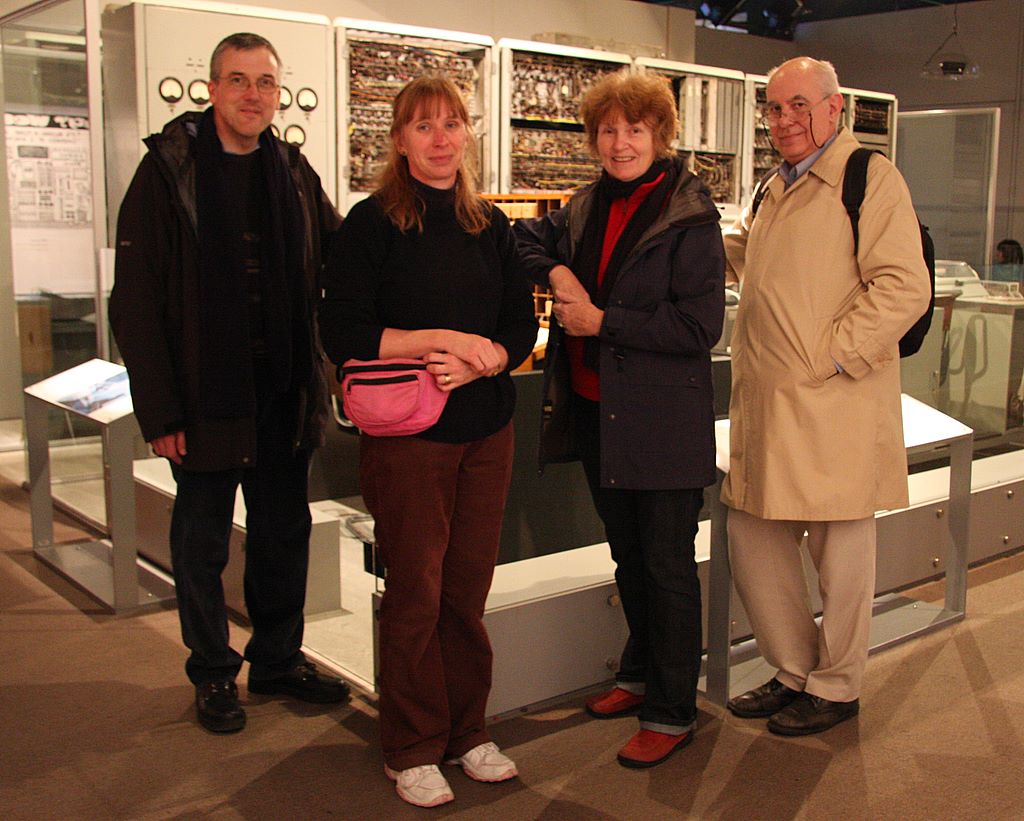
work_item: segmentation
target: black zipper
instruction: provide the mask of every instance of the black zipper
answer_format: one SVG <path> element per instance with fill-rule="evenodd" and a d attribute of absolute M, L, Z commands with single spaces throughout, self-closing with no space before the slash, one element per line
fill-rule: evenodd
<path fill-rule="evenodd" d="M 354 378 L 349 381 L 346 388 L 346 392 L 351 392 L 353 385 L 377 385 L 394 384 L 412 381 L 417 381 L 417 376 L 412 374 L 402 375 L 389 377 L 373 378 Z"/>

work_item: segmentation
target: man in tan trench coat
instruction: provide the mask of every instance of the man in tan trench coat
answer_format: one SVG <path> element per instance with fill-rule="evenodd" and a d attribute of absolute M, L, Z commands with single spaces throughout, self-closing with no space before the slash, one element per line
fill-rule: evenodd
<path fill-rule="evenodd" d="M 766 121 L 775 145 L 784 160 L 753 218 L 748 208 L 726 235 L 727 276 L 741 284 L 741 300 L 732 340 L 731 464 L 721 497 L 728 507 L 731 571 L 764 658 L 779 671 L 769 682 L 728 702 L 731 712 L 742 717 L 769 717 L 768 729 L 787 736 L 821 732 L 858 713 L 861 681 L 866 661 L 875 572 L 875 511 L 908 504 L 906 460 L 902 432 L 898 340 L 928 306 L 930 286 L 911 198 L 901 175 L 888 160 L 875 155 L 869 165 L 866 195 L 861 209 L 859 251 L 855 257 L 851 224 L 840 198 L 845 164 L 858 142 L 838 124 L 844 103 L 833 67 L 827 63 L 803 57 L 788 61 L 768 74 Z M 819 629 L 810 610 L 799 547 L 806 532 L 808 549 L 819 574 L 824 616 Z"/>

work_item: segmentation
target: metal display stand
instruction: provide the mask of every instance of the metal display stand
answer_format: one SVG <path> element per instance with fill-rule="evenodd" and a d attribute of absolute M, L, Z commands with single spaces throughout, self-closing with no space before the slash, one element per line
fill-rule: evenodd
<path fill-rule="evenodd" d="M 25 416 L 33 548 L 36 557 L 118 614 L 175 597 L 172 587 L 164 578 L 138 562 L 136 549 L 135 498 L 132 470 L 133 442 L 137 433 L 125 367 L 97 359 L 92 360 L 25 388 Z M 51 483 L 48 427 L 49 409 L 54 408 L 96 422 L 101 428 L 105 506 L 110 538 L 58 545 L 53 542 L 53 501 Z"/>
<path fill-rule="evenodd" d="M 946 521 L 945 606 L 937 606 L 898 596 L 884 596 L 875 599 L 870 653 L 954 624 L 965 617 L 971 493 L 973 429 L 905 394 L 902 398 L 904 439 L 908 454 L 948 447 L 949 471 L 948 515 Z M 721 485 L 729 469 L 729 420 L 719 420 L 715 426 L 717 453 L 718 481 L 711 498 L 711 545 L 709 574 L 706 679 L 705 695 L 711 701 L 724 705 L 730 697 L 730 681 L 734 661 L 743 654 L 743 648 L 731 644 L 731 578 L 728 555 L 727 508 L 720 500 Z M 875 521 L 908 513 L 909 509 L 878 514 Z M 886 548 L 880 539 L 879 550 Z"/>

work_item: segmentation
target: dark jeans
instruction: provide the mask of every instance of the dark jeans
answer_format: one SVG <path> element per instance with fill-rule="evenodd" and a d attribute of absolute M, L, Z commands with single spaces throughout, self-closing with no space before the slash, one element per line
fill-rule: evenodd
<path fill-rule="evenodd" d="M 292 450 L 288 433 L 296 399 L 288 394 L 258 400 L 257 462 L 252 468 L 210 472 L 187 471 L 172 463 L 177 490 L 170 531 L 171 556 L 183 639 L 191 653 L 184 667 L 194 685 L 236 677 L 244 658 L 229 646 L 228 624 L 221 575 L 227 563 L 236 491 L 241 484 L 247 510 L 246 523 L 244 594 L 253 633 L 243 655 L 251 663 L 250 678 L 271 678 L 305 661 L 301 649 L 311 519 L 307 498 L 309 453 Z"/>
<path fill-rule="evenodd" d="M 600 445 L 599 404 L 573 395 L 577 440 L 596 510 L 602 520 L 616 567 L 615 576 L 630 634 L 622 654 L 617 681 L 645 684 L 645 700 L 639 715 L 642 726 L 666 732 L 689 727 L 696 719 L 696 694 L 702 651 L 701 594 L 693 546 L 703 499 L 703 489 L 636 490 L 603 488 L 600 484 Z"/>

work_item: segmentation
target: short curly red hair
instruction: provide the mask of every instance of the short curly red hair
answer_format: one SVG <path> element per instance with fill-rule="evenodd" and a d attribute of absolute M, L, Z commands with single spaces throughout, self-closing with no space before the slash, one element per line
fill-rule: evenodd
<path fill-rule="evenodd" d="M 637 73 L 624 69 L 601 78 L 585 93 L 580 110 L 590 148 L 596 154 L 598 128 L 602 123 L 620 114 L 630 123 L 645 122 L 652 130 L 656 155 L 660 157 L 673 155 L 672 143 L 677 139 L 679 126 L 676 103 L 668 79 L 660 75 L 643 72 Z"/>

